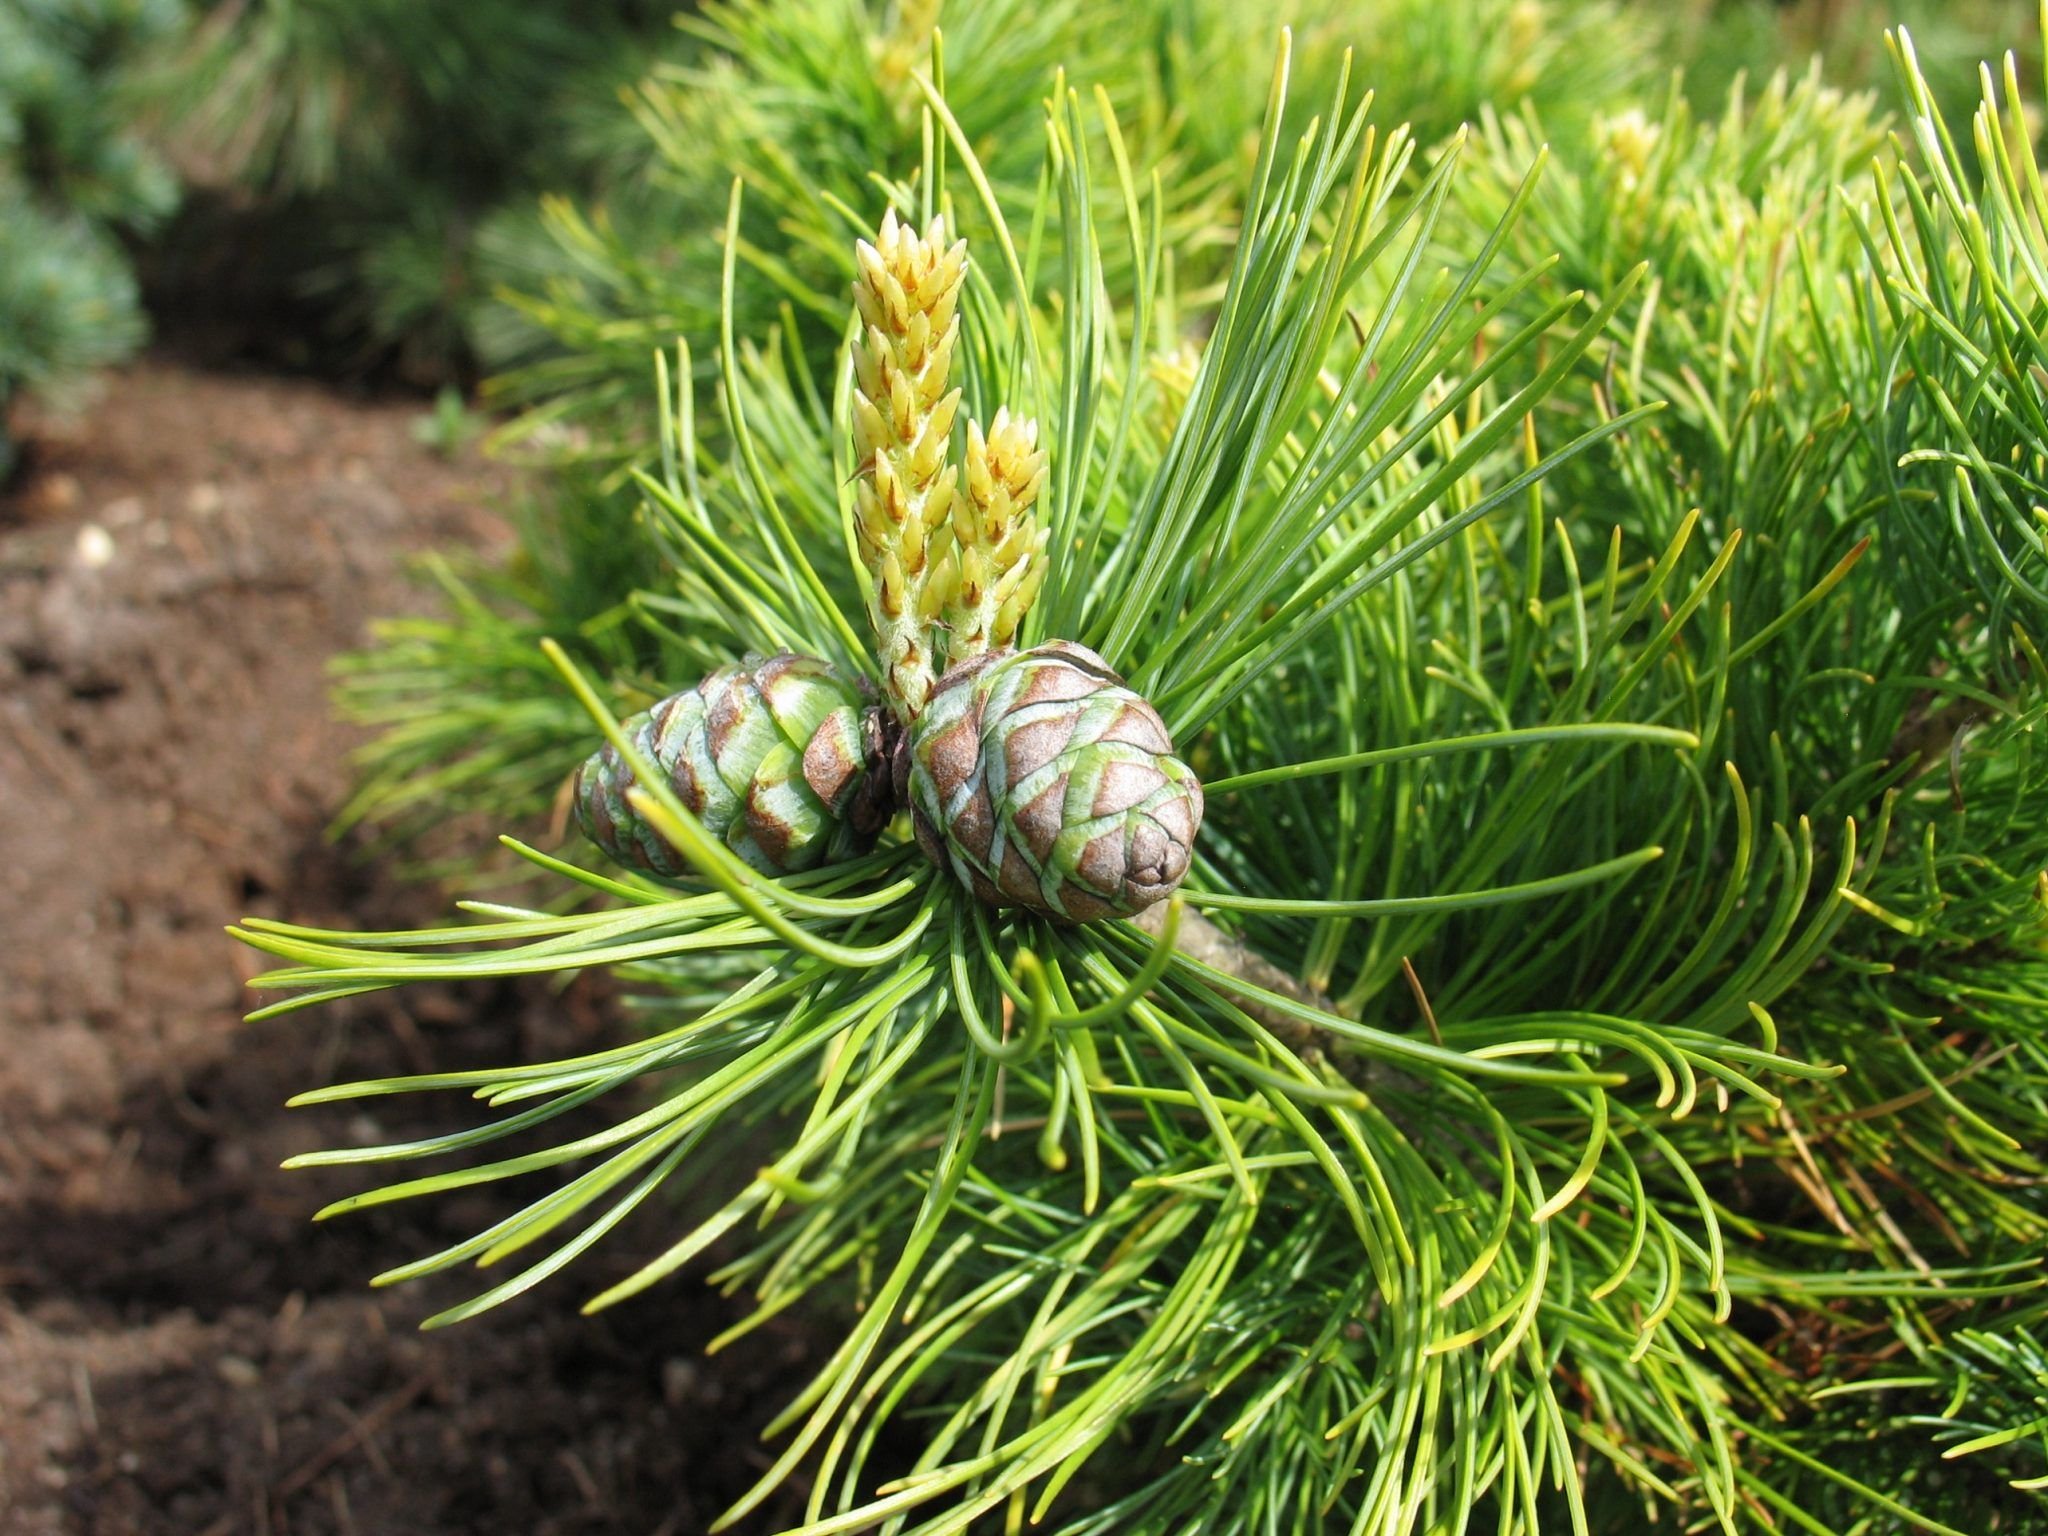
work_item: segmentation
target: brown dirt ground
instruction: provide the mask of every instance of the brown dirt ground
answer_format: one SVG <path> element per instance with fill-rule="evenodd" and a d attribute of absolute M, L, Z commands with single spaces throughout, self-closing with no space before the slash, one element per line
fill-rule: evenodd
<path fill-rule="evenodd" d="M 472 1324 L 422 1336 L 418 1319 L 464 1294 L 459 1282 L 373 1293 L 367 1277 L 509 1211 L 512 1192 L 394 1208 L 316 1228 L 308 1217 L 352 1179 L 277 1169 L 292 1152 L 453 1122 L 450 1106 L 408 1102 L 287 1112 L 288 1095 L 327 1080 L 589 1049 L 609 1028 L 604 999 L 589 988 L 377 998 L 248 1026 L 241 983 L 257 966 L 220 929 L 244 911 L 345 927 L 430 921 L 443 898 L 395 884 L 322 836 L 346 788 L 349 733 L 326 714 L 322 662 L 362 638 L 364 618 L 414 604 L 402 558 L 435 542 L 489 547 L 505 534 L 486 509 L 505 479 L 473 458 L 446 463 L 412 441 L 418 403 L 345 396 L 315 385 L 197 372 L 159 359 L 117 376 L 87 417 L 44 434 L 31 479 L 0 506 L 0 1527 L 10 1533 L 264 1533 L 697 1533 L 766 1464 L 754 1433 L 794 1384 L 807 1352 L 794 1329 L 759 1336 L 716 1373 L 697 1355 L 735 1309 L 690 1279 L 590 1321 L 573 1304 L 653 1248 L 660 1233 L 622 1231 L 575 1275 Z"/>

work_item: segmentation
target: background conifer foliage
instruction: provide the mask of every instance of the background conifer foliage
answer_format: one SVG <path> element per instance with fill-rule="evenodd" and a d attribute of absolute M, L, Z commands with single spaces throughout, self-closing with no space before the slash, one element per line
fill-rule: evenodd
<path fill-rule="evenodd" d="M 176 28 L 179 18 L 177 0 L 21 0 L 0 10 L 0 481 L 14 467 L 7 412 L 15 397 L 33 392 L 61 400 L 74 396 L 92 369 L 128 355 L 146 329 L 136 289 L 118 240 L 123 233 L 140 234 L 159 224 L 176 203 L 175 183 L 118 105 L 123 80 L 139 55 Z"/>
<path fill-rule="evenodd" d="M 15 262 L 0 211 L 0 389 L 43 389 L 132 345 L 140 317 L 113 238 L 169 211 L 172 163 L 210 197 L 304 217 L 299 281 L 355 351 L 415 378 L 478 378 L 496 452 L 532 473 L 510 560 L 432 559 L 437 614 L 389 621 L 334 669 L 336 707 L 370 732 L 341 822 L 464 891 L 446 925 L 384 932 L 245 918 L 260 1021 L 359 996 L 605 972 L 628 1005 L 580 1054 L 304 1085 L 305 1105 L 420 1097 L 433 1128 L 294 1157 L 361 1178 L 321 1219 L 445 1200 L 445 1244 L 393 1255 L 377 1283 L 424 1282 L 438 1326 L 517 1327 L 500 1305 L 535 1292 L 596 1312 L 711 1283 L 740 1300 L 731 1358 L 793 1320 L 825 1339 L 716 1530 L 1130 1533 L 2048 1533 L 2048 754 L 2048 203 L 2041 14 L 1967 6 L 1164 0 L 717 0 L 668 23 L 643 7 L 230 5 L 122 13 L 140 54 L 105 136 L 49 127 L 114 47 L 95 7 L 17 4 L 50 59 L 38 97 L 0 46 L 0 195 L 64 229 Z M 53 336 L 8 350 L 9 293 L 40 281 Z"/>

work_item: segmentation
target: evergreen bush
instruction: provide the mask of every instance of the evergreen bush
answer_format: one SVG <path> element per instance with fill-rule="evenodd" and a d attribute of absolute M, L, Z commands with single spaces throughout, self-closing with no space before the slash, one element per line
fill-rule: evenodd
<path fill-rule="evenodd" d="M 184 19 L 177 0 L 16 0 L 0 10 L 0 480 L 5 478 L 15 458 L 6 427 L 8 407 L 15 398 L 32 392 L 63 404 L 100 367 L 130 355 L 146 327 L 121 237 L 146 232 L 165 218 L 177 199 L 170 174 L 130 130 L 122 92 L 137 55 L 175 32 Z"/>
<path fill-rule="evenodd" d="M 600 4 L 491 0 L 422 4 L 412 0 L 218 0 L 202 8 L 178 45 L 155 49 L 143 91 L 155 135 L 197 191 L 249 218 L 241 239 L 258 238 L 261 258 L 236 269 L 241 288 L 282 283 L 285 300 L 312 300 L 335 344 L 360 363 L 393 361 L 402 375 L 429 382 L 473 369 L 479 340 L 490 328 L 498 255 L 485 233 L 498 210 L 530 203 L 541 191 L 591 178 L 605 144 L 583 130 L 593 102 L 610 102 L 639 65 L 668 8 L 645 0 L 605 0 Z M 180 241 L 184 257 L 201 259 L 222 226 L 202 221 Z"/>
<path fill-rule="evenodd" d="M 1303 30 L 1301 100 L 1316 100 L 1353 44 L 1390 122 L 1414 122 L 1424 143 L 1441 139 L 1488 102 L 1531 106 L 1567 140 L 1584 135 L 1599 104 L 1650 78 L 1652 28 L 1617 6 L 1538 0 L 1401 0 L 1363 10 L 1345 0 L 1291 0 L 1274 10 L 1222 0 L 1145 0 L 1125 6 L 978 4 L 943 14 L 932 4 L 839 0 L 731 0 L 682 21 L 690 51 L 651 70 L 631 97 L 637 142 L 609 141 L 599 188 L 587 199 L 549 198 L 538 221 L 509 209 L 484 230 L 507 262 L 512 304 L 493 324 L 496 358 L 516 365 L 486 386 L 498 403 L 525 408 L 498 441 L 553 468 L 558 484 L 526 523 L 513 575 L 441 568 L 439 579 L 459 589 L 460 625 L 406 624 L 391 633 L 401 644 L 344 661 L 338 690 L 342 711 L 379 732 L 366 754 L 364 787 L 343 820 L 377 820 L 402 842 L 456 806 L 505 817 L 544 813 L 583 749 L 584 722 L 532 662 L 534 635 L 552 633 L 612 681 L 621 710 L 643 707 L 677 674 L 669 627 L 632 621 L 666 556 L 653 526 L 638 518 L 624 470 L 654 447 L 643 403 L 649 357 L 683 339 L 716 337 L 729 290 L 731 342 L 756 366 L 817 387 L 844 325 L 843 296 L 874 175 L 917 161 L 926 131 L 911 78 L 943 18 L 946 88 L 1007 217 L 1054 243 L 1060 221 L 1035 216 L 1044 136 L 1039 103 L 1057 72 L 1085 96 L 1100 88 L 1116 110 L 1138 195 L 1160 199 L 1162 331 L 1198 330 L 1214 306 L 1266 102 L 1262 76 L 1246 69 L 1284 20 Z M 719 431 L 711 348 L 690 353 L 707 432 Z M 1119 296 L 1131 290 L 1134 259 L 1121 241 L 1102 244 L 1103 281 Z M 745 186 L 733 283 L 721 237 L 733 178 Z M 1120 188 L 1100 175 L 1090 183 L 1093 221 L 1125 217 Z M 455 696 L 469 701 L 460 722 L 440 705 Z M 481 729 L 494 707 L 508 712 L 502 730 Z M 627 567 L 648 575 L 644 584 L 616 580 Z M 1093 153 L 1110 153 L 1091 118 Z"/>
<path fill-rule="evenodd" d="M 1004 168 L 1024 134 L 968 129 L 952 41 L 942 82 L 909 69 L 910 151 L 786 226 L 783 196 L 744 177 L 719 214 L 717 344 L 663 353 L 646 461 L 593 482 L 635 509 L 633 544 L 565 502 L 505 611 L 478 596 L 457 622 L 400 630 L 346 682 L 360 709 L 403 717 L 371 802 L 534 809 L 601 738 L 604 814 L 693 873 L 657 881 L 580 848 L 513 847 L 553 888 L 523 905 L 473 901 L 460 928 L 352 935 L 251 919 L 237 932 L 281 961 L 264 1016 L 403 983 L 616 969 L 643 1029 L 588 1057 L 316 1088 L 308 1101 L 459 1090 L 484 1110 L 437 1137 L 301 1158 L 316 1165 L 454 1161 L 340 1201 L 327 1215 L 539 1173 L 553 1181 L 513 1214 L 383 1279 L 485 1267 L 482 1288 L 430 1320 L 461 1321 L 557 1277 L 680 1174 L 722 1202 L 589 1306 L 619 1304 L 703 1261 L 754 1310 L 722 1345 L 799 1306 L 846 1336 L 774 1426 L 776 1457 L 726 1523 L 802 1476 L 806 1533 L 1044 1525 L 1058 1531 L 2007 1531 L 2048 1529 L 2040 1348 L 2048 847 L 2043 776 L 2048 209 L 2017 64 L 1989 72 L 1972 121 L 1943 116 L 1905 34 L 1893 37 L 1896 115 L 1804 76 L 1733 90 L 1721 110 L 1610 98 L 1555 136 L 1542 101 L 1480 112 L 1471 131 L 1424 140 L 1383 119 L 1313 28 L 1302 110 L 1284 51 L 1242 181 L 1229 242 L 1138 172 L 1146 100 L 1055 90 L 1032 137 L 1040 169 Z M 1001 785 L 999 761 L 1036 792 L 1057 764 L 1024 731 L 1077 720 L 1122 691 L 997 698 L 964 593 L 1037 567 L 1017 645 L 1079 644 L 1154 708 L 1206 802 L 1185 885 L 1131 922 L 1071 904 L 1106 828 L 1099 772 L 1035 810 Z M 900 816 L 871 848 L 794 870 L 760 836 L 842 814 L 805 750 L 826 723 L 753 672 L 720 716 L 653 703 L 743 657 L 781 652 L 867 682 Z M 745 338 L 742 323 L 828 286 L 787 281 L 814 228 L 819 269 L 861 274 L 861 305 Z M 1032 844 L 1040 903 L 992 904 L 988 814 Z M 929 252 L 854 253 L 889 215 L 970 252 L 956 302 Z M 1026 416 L 1045 467 L 974 479 L 975 443 Z M 963 759 L 941 749 L 963 686 L 986 722 Z M 564 1141 L 550 1122 L 594 1102 L 616 1109 L 608 1128 Z"/>
<path fill-rule="evenodd" d="M 648 447 L 639 409 L 649 353 L 718 326 L 722 256 L 715 239 L 735 175 L 750 193 L 741 224 L 742 253 L 758 274 L 736 292 L 738 333 L 757 338 L 786 313 L 813 362 L 823 362 L 843 325 L 843 287 L 852 277 L 848 237 L 876 170 L 914 162 L 923 130 L 913 80 L 943 22 L 946 93 L 1010 216 L 1027 218 L 1041 169 L 1038 105 L 1056 70 L 1083 95 L 1102 88 L 1119 114 L 1141 191 L 1155 173 L 1166 205 L 1163 229 L 1182 292 L 1202 291 L 1219 278 L 1264 103 L 1262 72 L 1246 68 L 1284 23 L 1303 35 L 1304 100 L 1317 98 L 1347 46 L 1369 64 L 1383 113 L 1431 144 L 1487 105 L 1537 104 L 1557 131 L 1583 129 L 1593 104 L 1626 92 L 1649 72 L 1651 27 L 1606 0 L 1456 0 L 1357 7 L 1346 0 L 1293 0 L 1252 8 L 1226 0 L 1141 0 L 1126 6 L 988 0 L 947 10 L 933 0 L 715 0 L 678 21 L 692 47 L 646 74 L 631 98 L 640 144 L 613 150 L 604 186 L 587 198 L 553 198 L 543 214 L 555 251 L 532 254 L 534 280 L 513 291 L 543 358 L 495 381 L 500 400 L 539 407 L 532 425 L 594 421 L 582 449 L 615 463 Z M 1112 291 L 1129 290 L 1126 252 L 1101 252 Z M 1100 187 L 1098 218 L 1117 218 L 1114 188 Z"/>

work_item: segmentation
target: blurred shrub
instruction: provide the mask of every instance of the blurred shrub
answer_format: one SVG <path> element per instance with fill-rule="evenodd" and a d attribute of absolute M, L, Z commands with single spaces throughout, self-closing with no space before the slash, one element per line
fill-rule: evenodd
<path fill-rule="evenodd" d="M 718 323 L 727 201 L 735 177 L 744 185 L 740 253 L 755 270 L 738 288 L 737 334 L 760 336 L 786 312 L 816 360 L 837 340 L 851 268 L 850 242 L 880 207 L 876 167 L 900 174 L 919 159 L 919 71 L 930 69 L 934 31 L 942 33 L 945 92 L 1007 212 L 1024 214 L 1035 190 L 1043 138 L 1039 105 L 1059 77 L 1084 95 L 1099 89 L 1118 112 L 1140 177 L 1155 173 L 1182 297 L 1198 308 L 1235 242 L 1233 192 L 1248 171 L 1267 86 L 1262 60 L 1285 25 L 1301 39 L 1297 100 L 1316 100 L 1332 86 L 1349 48 L 1354 82 L 1375 92 L 1380 120 L 1407 123 L 1425 144 L 1443 138 L 1489 103 L 1537 106 L 1557 134 L 1582 132 L 1596 108 L 1651 76 L 1653 28 L 1610 0 L 1288 0 L 1252 7 L 1235 0 L 1139 0 L 1113 7 L 1077 0 L 984 0 L 943 9 L 937 0 L 718 0 L 679 22 L 689 51 L 653 66 L 628 97 L 637 138 L 611 143 L 588 195 L 552 198 L 536 213 L 507 211 L 492 227 L 524 325 L 493 326 L 489 360 L 509 370 L 495 388 L 504 403 L 547 406 L 535 423 L 577 419 L 594 432 L 571 441 L 602 460 L 633 456 L 646 446 L 633 425 L 653 354 L 681 335 L 706 336 Z M 1128 288 L 1130 254 L 1111 245 L 1102 254 L 1111 291 Z M 1100 217 L 1117 217 L 1113 189 L 1102 187 Z"/>
<path fill-rule="evenodd" d="M 185 20 L 178 0 L 8 0 L 0 9 L 0 477 L 13 463 L 3 416 L 11 399 L 30 391 L 61 400 L 74 392 L 92 369 L 129 355 L 145 332 L 136 287 L 118 236 L 153 229 L 176 203 L 176 182 L 129 131 L 121 94 L 131 64 L 142 49 L 175 33 Z"/>
<path fill-rule="evenodd" d="M 1694 104 L 1710 108 L 1723 99 L 1738 73 L 1760 81 L 1781 68 L 1798 68 L 1817 58 L 1826 80 L 1840 88 L 1885 86 L 1890 72 L 1882 41 L 1886 27 L 1908 25 L 1915 39 L 1922 70 L 1936 102 L 1951 121 L 1966 121 L 1979 100 L 1979 63 L 2019 41 L 2031 49 L 2038 40 L 2026 35 L 2033 7 L 2022 0 L 1678 0 L 1635 0 L 1646 13 L 1659 16 L 1671 35 L 1671 57 L 1685 62 L 1688 91 Z"/>
<path fill-rule="evenodd" d="M 669 7 L 639 0 L 220 0 L 207 8 L 179 46 L 159 51 L 146 89 L 156 132 L 185 177 L 210 200 L 172 264 L 194 288 L 212 281 L 204 247 L 236 226 L 219 212 L 233 210 L 257 249 L 230 272 L 229 287 L 283 286 L 285 300 L 310 300 L 327 332 L 320 340 L 355 364 L 393 361 L 414 380 L 435 380 L 466 369 L 492 282 L 480 265 L 478 233 L 493 210 L 592 175 L 593 146 L 577 126 L 641 67 Z"/>

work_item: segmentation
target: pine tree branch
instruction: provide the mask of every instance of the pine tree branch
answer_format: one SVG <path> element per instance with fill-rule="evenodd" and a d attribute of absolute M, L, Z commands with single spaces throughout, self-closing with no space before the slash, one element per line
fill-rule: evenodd
<path fill-rule="evenodd" d="M 1338 1006 L 1328 994 L 1270 961 L 1196 910 L 1183 906 L 1176 948 L 1190 959 L 1248 985 L 1324 1012 L 1338 1014 Z M 1234 995 L 1235 1006 L 1268 1030 L 1309 1066 L 1326 1060 L 1352 1085 L 1372 1092 L 1399 1083 L 1414 1087 L 1415 1079 L 1362 1056 L 1343 1039 L 1329 1031 L 1248 996 Z M 1129 919 L 1140 930 L 1157 939 L 1163 930 L 1167 904 L 1160 903 Z"/>
<path fill-rule="evenodd" d="M 1335 1012 L 1335 1004 L 1325 993 L 1271 962 L 1193 908 L 1182 907 L 1177 948 L 1190 959 L 1250 985 L 1322 1011 Z M 1239 1007 L 1299 1055 L 1338 1059 L 1337 1042 L 1332 1035 L 1296 1017 L 1247 997 L 1236 998 Z M 1132 917 L 1132 924 L 1155 939 L 1163 932 L 1168 903 L 1160 903 Z M 1339 1063 L 1349 1077 L 1362 1064 Z"/>

